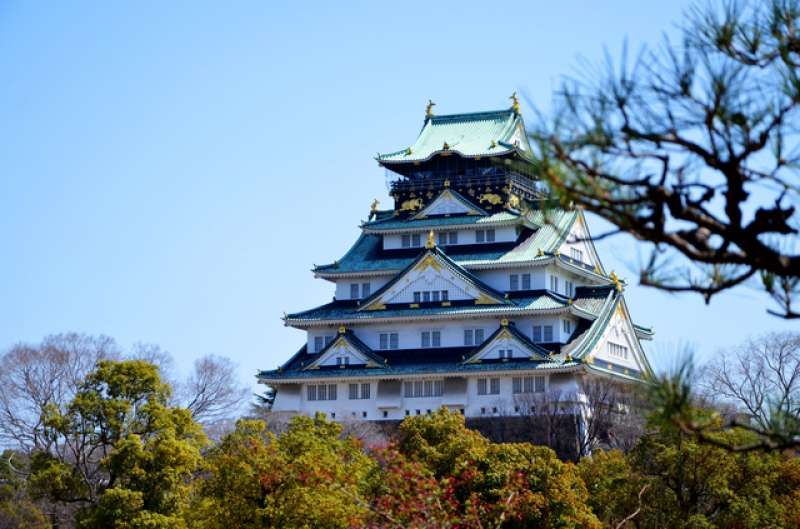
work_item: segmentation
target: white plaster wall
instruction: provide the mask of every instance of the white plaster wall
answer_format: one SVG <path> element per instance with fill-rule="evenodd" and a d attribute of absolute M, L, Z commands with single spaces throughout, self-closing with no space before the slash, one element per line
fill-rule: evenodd
<path fill-rule="evenodd" d="M 476 229 L 488 229 L 479 226 L 473 227 L 468 228 L 456 229 L 456 227 L 444 228 L 440 230 L 434 229 L 435 242 L 438 244 L 438 233 L 441 231 L 458 231 L 458 241 L 455 245 L 476 244 L 482 244 L 477 242 Z M 515 226 L 501 226 L 494 228 L 495 232 L 495 239 L 494 243 L 503 242 L 514 242 L 517 238 L 517 231 Z M 387 234 L 383 236 L 383 248 L 387 250 L 402 248 L 402 234 Z M 426 229 L 415 232 L 420 234 L 420 248 L 424 247 L 430 229 Z"/>
<path fill-rule="evenodd" d="M 361 298 L 362 284 L 365 283 L 370 283 L 370 292 L 374 293 L 388 282 L 392 276 L 386 276 L 382 277 L 375 277 L 352 279 L 344 279 L 336 281 L 335 296 L 336 300 L 344 300 L 353 299 L 350 295 L 350 284 L 359 284 L 359 298 Z"/>
<path fill-rule="evenodd" d="M 502 292 L 509 291 L 511 274 L 516 274 L 531 273 L 531 290 L 541 289 L 545 289 L 545 270 L 541 267 L 518 267 L 520 268 L 492 270 L 477 270 L 473 272 L 479 279 L 491 287 Z"/>

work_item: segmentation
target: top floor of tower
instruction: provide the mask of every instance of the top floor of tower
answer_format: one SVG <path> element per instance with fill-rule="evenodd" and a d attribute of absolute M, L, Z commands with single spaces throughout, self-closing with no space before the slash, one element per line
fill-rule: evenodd
<path fill-rule="evenodd" d="M 458 189 L 488 212 L 499 210 L 516 201 L 533 201 L 541 197 L 543 189 L 533 176 L 532 154 L 516 95 L 512 95 L 512 107 L 503 110 L 447 115 L 435 115 L 432 109 L 433 103 L 429 102 L 422 129 L 412 145 L 397 151 L 378 155 L 377 162 L 386 169 L 390 195 L 394 198 L 396 215 L 406 216 L 421 208 L 427 197 L 438 195 L 444 188 Z"/>

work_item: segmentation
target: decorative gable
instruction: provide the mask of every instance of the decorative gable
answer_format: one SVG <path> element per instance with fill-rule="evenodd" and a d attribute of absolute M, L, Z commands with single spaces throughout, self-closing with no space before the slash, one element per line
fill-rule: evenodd
<path fill-rule="evenodd" d="M 472 301 L 476 304 L 508 304 L 502 293 L 496 291 L 483 283 L 444 255 L 441 251 L 434 247 L 422 254 L 419 258 L 371 297 L 365 300 L 360 310 L 380 310 L 391 304 L 415 304 L 436 301 L 448 304 L 455 301 Z"/>
<path fill-rule="evenodd" d="M 466 363 L 475 363 L 487 360 L 512 360 L 517 359 L 544 360 L 548 359 L 548 352 L 532 342 L 516 329 L 514 325 L 503 319 L 500 327 L 463 362 Z"/>
<path fill-rule="evenodd" d="M 560 255 L 570 259 L 575 263 L 592 267 L 596 273 L 603 274 L 604 270 L 601 263 L 590 235 L 584 216 L 579 213 L 564 241 L 557 250 Z"/>
<path fill-rule="evenodd" d="M 470 201 L 457 192 L 446 187 L 432 202 L 415 216 L 414 219 L 420 219 L 432 216 L 457 215 L 487 215 L 484 211 L 470 202 Z"/>
<path fill-rule="evenodd" d="M 350 366 L 380 367 L 379 356 L 374 353 L 362 342 L 350 332 L 341 329 L 339 336 L 335 339 L 319 353 L 318 357 L 304 369 L 317 369 L 323 367 L 337 367 L 344 368 Z"/>
<path fill-rule="evenodd" d="M 605 326 L 591 351 L 586 357 L 586 363 L 597 369 L 623 373 L 628 375 L 641 374 L 651 375 L 652 371 L 629 315 L 624 299 L 620 297 L 611 315 L 606 321 Z"/>

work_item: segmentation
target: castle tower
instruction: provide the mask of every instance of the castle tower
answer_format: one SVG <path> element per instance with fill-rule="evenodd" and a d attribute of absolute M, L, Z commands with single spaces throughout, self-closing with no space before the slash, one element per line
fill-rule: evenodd
<path fill-rule="evenodd" d="M 277 390 L 273 411 L 313 414 L 319 411 L 334 419 L 396 420 L 446 407 L 473 418 L 528 413 L 530 398 L 550 392 L 580 396 L 582 379 L 607 376 L 622 382 L 635 382 L 652 373 L 640 340 L 652 338 L 652 330 L 633 324 L 623 294 L 624 284 L 613 272 L 607 273 L 596 251 L 582 211 L 549 207 L 542 198 L 545 190 L 533 172 L 531 150 L 515 96 L 511 108 L 498 111 L 436 116 L 429 103 L 422 129 L 412 146 L 376 158 L 386 171 L 395 207 L 383 211 L 374 206 L 358 240 L 338 261 L 314 268 L 315 276 L 336 284 L 334 301 L 284 318 L 286 325 L 307 331 L 307 341 L 279 369 L 259 372 L 258 380 Z"/>

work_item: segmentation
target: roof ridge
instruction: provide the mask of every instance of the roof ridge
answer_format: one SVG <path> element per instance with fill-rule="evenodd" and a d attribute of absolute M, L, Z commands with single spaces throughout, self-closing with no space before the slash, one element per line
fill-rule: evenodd
<path fill-rule="evenodd" d="M 433 121 L 449 121 L 467 118 L 474 119 L 478 119 L 479 117 L 498 116 L 503 116 L 516 113 L 512 108 L 503 109 L 486 111 L 459 113 L 438 115 L 434 115 L 427 119 Z"/>

